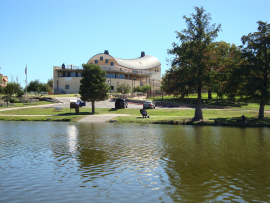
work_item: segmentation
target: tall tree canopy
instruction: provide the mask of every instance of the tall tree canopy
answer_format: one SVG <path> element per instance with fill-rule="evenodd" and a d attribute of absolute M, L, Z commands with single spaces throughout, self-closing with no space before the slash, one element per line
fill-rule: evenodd
<path fill-rule="evenodd" d="M 222 29 L 220 24 L 216 26 L 215 24 L 210 25 L 211 18 L 209 13 L 205 13 L 205 11 L 203 8 L 195 7 L 196 14 L 191 14 L 191 18 L 184 16 L 182 17 L 186 20 L 187 28 L 180 32 L 176 31 L 177 37 L 180 41 L 180 44 L 172 43 L 173 49 L 168 50 L 168 54 L 174 55 L 174 59 L 172 61 L 172 67 L 165 75 L 163 85 L 165 91 L 167 85 L 175 88 L 175 90 L 182 94 L 186 94 L 192 91 L 196 90 L 198 94 L 198 101 L 197 106 L 195 112 L 194 120 L 199 120 L 203 118 L 201 107 L 201 96 L 202 88 L 209 84 L 211 67 L 209 64 L 211 53 L 211 48 L 210 46 L 214 39 L 218 36 L 218 32 Z M 172 84 L 169 82 L 175 83 L 176 81 L 172 81 L 168 78 L 172 77 L 182 83 Z M 168 82 L 169 84 L 165 84 Z"/>
<path fill-rule="evenodd" d="M 20 94 L 21 91 L 22 93 L 22 86 L 21 88 L 20 84 L 14 83 L 8 83 L 6 87 L 4 87 L 3 92 L 5 94 L 6 94 L 7 101 L 7 105 L 8 107 L 8 103 L 12 96 L 12 95 L 16 94 Z"/>
<path fill-rule="evenodd" d="M 82 64 L 83 68 L 83 70 L 81 74 L 82 75 L 82 79 L 80 80 L 81 86 L 80 84 L 79 95 L 80 93 L 82 101 L 87 101 L 92 103 L 92 113 L 95 113 L 95 102 L 104 100 L 108 98 L 107 92 L 110 90 L 110 87 L 105 83 L 106 79 L 106 72 L 102 70 L 99 66 L 92 64 Z"/>
<path fill-rule="evenodd" d="M 270 97 L 270 36 L 270 24 L 265 23 L 267 22 L 258 21 L 258 31 L 253 33 L 249 33 L 248 35 L 241 38 L 243 45 L 243 52 L 244 62 L 241 71 L 243 85 L 240 84 L 241 89 L 241 93 L 252 99 L 260 101 L 259 113 L 258 118 L 264 118 L 264 110 L 265 104 L 269 101 Z"/>
<path fill-rule="evenodd" d="M 208 86 L 208 90 L 212 90 L 217 93 L 218 97 L 221 98 L 225 95 L 232 99 L 237 95 L 237 89 L 233 88 L 231 88 L 231 84 L 228 83 L 228 79 L 231 75 L 234 69 L 236 69 L 240 64 L 242 60 L 242 54 L 241 49 L 234 44 L 227 43 L 223 41 L 218 42 L 212 43 L 212 49 L 210 62 L 209 64 L 211 68 L 210 72 L 210 82 Z M 208 97 L 209 99 L 209 94 Z"/>
<path fill-rule="evenodd" d="M 31 91 L 35 92 L 35 95 L 42 95 L 42 92 L 48 92 L 52 91 L 52 88 L 47 84 L 41 82 L 37 79 L 35 80 L 30 82 L 27 86 L 27 91 Z"/>

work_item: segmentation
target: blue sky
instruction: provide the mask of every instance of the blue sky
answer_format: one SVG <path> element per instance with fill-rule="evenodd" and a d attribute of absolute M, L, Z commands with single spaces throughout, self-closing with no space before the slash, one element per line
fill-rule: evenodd
<path fill-rule="evenodd" d="M 212 19 L 211 23 L 221 24 L 222 31 L 216 40 L 241 45 L 241 37 L 257 30 L 257 21 L 261 20 L 270 23 L 270 0 L 264 0 L 192 0 L 188 1 L 178 0 L 75 0 L 0 0 L 0 59 L 1 73 L 16 81 L 17 75 L 19 84 L 25 87 L 25 68 L 27 63 L 28 73 L 28 82 L 37 79 L 44 83 L 53 76 L 53 66 L 59 66 L 63 63 L 76 65 L 80 66 L 85 63 L 94 55 L 109 50 L 110 55 L 125 59 L 132 59 L 140 56 L 141 51 L 145 51 L 146 55 L 152 55 L 158 58 L 162 65 L 162 74 L 170 67 L 166 64 L 167 52 L 173 42 L 177 42 L 175 31 L 181 31 L 187 27 L 182 15 L 188 16 L 195 11 L 194 6 L 203 6 L 207 13 L 211 14 Z"/>

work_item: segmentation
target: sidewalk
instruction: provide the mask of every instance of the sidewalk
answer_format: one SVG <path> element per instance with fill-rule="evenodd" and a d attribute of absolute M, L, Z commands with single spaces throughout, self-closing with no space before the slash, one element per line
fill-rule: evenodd
<path fill-rule="evenodd" d="M 112 119 L 116 117 L 123 116 L 132 116 L 128 114 L 104 114 L 102 115 L 92 115 L 86 116 L 86 117 L 81 119 L 78 121 L 76 122 L 81 123 L 103 123 Z"/>

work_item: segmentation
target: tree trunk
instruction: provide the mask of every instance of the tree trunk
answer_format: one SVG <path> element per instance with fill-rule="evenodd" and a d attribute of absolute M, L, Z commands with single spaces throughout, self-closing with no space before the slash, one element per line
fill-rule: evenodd
<path fill-rule="evenodd" d="M 211 100 L 212 98 L 212 93 L 210 89 L 208 91 L 208 100 Z"/>
<path fill-rule="evenodd" d="M 95 101 L 91 101 L 92 105 L 92 114 L 96 113 L 95 112 Z"/>
<path fill-rule="evenodd" d="M 203 119 L 202 111 L 202 107 L 201 94 L 201 83 L 199 83 L 198 90 L 198 101 L 197 106 L 195 110 L 195 115 L 193 119 L 193 121 L 198 121 L 202 119 Z"/>
<path fill-rule="evenodd" d="M 264 110 L 265 104 L 265 100 L 262 99 L 260 103 L 259 113 L 258 118 L 264 118 Z"/>

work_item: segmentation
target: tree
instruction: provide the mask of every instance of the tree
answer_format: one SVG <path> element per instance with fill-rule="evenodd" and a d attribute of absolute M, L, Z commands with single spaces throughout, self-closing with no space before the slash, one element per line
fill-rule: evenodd
<path fill-rule="evenodd" d="M 265 23 L 267 22 L 258 21 L 258 31 L 253 33 L 249 33 L 248 35 L 241 38 L 243 45 L 243 52 L 244 62 L 242 68 L 241 67 L 243 85 L 241 87 L 241 93 L 251 99 L 259 100 L 260 102 L 259 113 L 258 118 L 264 118 L 264 110 L 265 104 L 269 101 L 270 97 L 270 36 L 270 24 Z"/>
<path fill-rule="evenodd" d="M 128 83 L 125 83 L 125 82 L 121 84 L 116 88 L 118 89 L 116 89 L 118 93 L 122 93 L 125 94 L 129 93 L 131 88 Z"/>
<path fill-rule="evenodd" d="M 4 87 L 3 91 L 6 96 L 7 101 L 7 105 L 8 107 L 8 103 L 12 96 L 12 95 L 17 94 L 19 94 L 22 90 L 22 86 L 21 88 L 20 84 L 14 83 L 8 83 L 6 87 Z"/>
<path fill-rule="evenodd" d="M 234 99 L 237 93 L 237 89 L 233 88 L 232 89 L 229 83 L 228 84 L 228 79 L 231 75 L 234 69 L 238 67 L 239 67 L 240 64 L 242 60 L 242 54 L 241 49 L 234 44 L 227 43 L 223 41 L 219 42 L 212 43 L 212 50 L 210 62 L 211 69 L 209 73 L 210 75 L 210 82 L 208 85 L 208 99 L 212 98 L 211 97 L 211 91 L 212 89 L 215 93 L 216 91 L 218 97 L 221 98 L 225 95 L 227 95 L 230 99 Z"/>
<path fill-rule="evenodd" d="M 141 92 L 146 93 L 148 89 L 149 91 L 150 89 L 150 85 L 145 85 L 143 86 L 138 86 L 134 87 L 134 91 L 139 92 Z"/>
<path fill-rule="evenodd" d="M 53 86 L 53 79 L 51 78 L 52 79 L 48 79 L 47 84 L 52 90 Z"/>
<path fill-rule="evenodd" d="M 106 72 L 102 70 L 99 66 L 92 64 L 82 64 L 83 68 L 83 70 L 81 74 L 82 75 L 82 79 L 80 80 L 81 86 L 80 84 L 79 95 L 80 93 L 82 101 L 87 101 L 92 103 L 92 112 L 94 115 L 95 111 L 95 102 L 98 101 L 102 101 L 108 98 L 107 92 L 111 89 L 110 88 L 105 82 L 106 80 Z"/>
<path fill-rule="evenodd" d="M 208 63 L 209 63 L 211 52 L 210 45 L 217 36 L 217 34 L 221 29 L 221 25 L 216 26 L 215 24 L 211 25 L 209 21 L 211 20 L 210 14 L 206 13 L 203 7 L 199 8 L 195 6 L 196 14 L 191 14 L 192 18 L 189 18 L 185 16 L 183 18 L 186 20 L 187 28 L 178 33 L 176 30 L 177 36 L 182 43 L 179 45 L 175 43 L 172 44 L 173 47 L 170 51 L 169 49 L 167 53 L 175 56 L 172 62 L 172 67 L 171 72 L 176 72 L 183 75 L 172 76 L 176 79 L 184 79 L 183 84 L 177 83 L 179 88 L 177 91 L 182 94 L 190 92 L 193 90 L 196 90 L 198 95 L 198 101 L 193 120 L 199 120 L 203 118 L 201 107 L 201 98 L 202 88 L 209 84 L 210 77 L 209 76 L 209 72 L 211 68 Z"/>
<path fill-rule="evenodd" d="M 40 96 L 42 95 L 42 92 L 50 92 L 52 89 L 48 84 L 42 83 L 37 79 L 35 80 L 30 82 L 27 86 L 27 91 L 28 91 L 32 92 L 31 91 L 35 92 L 35 95 Z"/>

